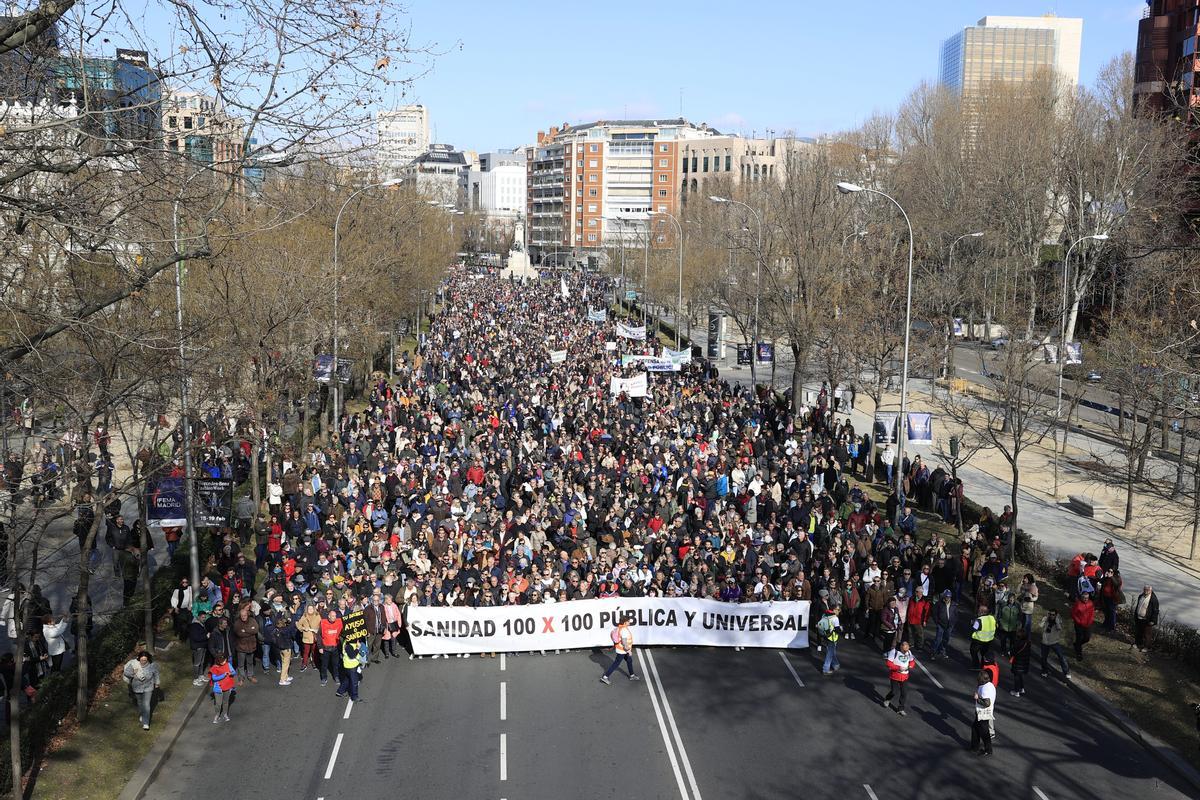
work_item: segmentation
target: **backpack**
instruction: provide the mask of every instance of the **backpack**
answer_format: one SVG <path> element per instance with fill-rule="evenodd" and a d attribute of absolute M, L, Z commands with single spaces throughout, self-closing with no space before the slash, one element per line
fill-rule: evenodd
<path fill-rule="evenodd" d="M 834 628 L 832 621 L 832 616 L 828 615 L 824 615 L 819 621 L 817 625 L 817 630 L 821 637 L 828 640 L 833 632 Z"/>

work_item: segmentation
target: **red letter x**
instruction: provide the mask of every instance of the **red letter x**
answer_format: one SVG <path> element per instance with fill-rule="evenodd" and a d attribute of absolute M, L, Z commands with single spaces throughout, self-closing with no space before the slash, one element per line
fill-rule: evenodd
<path fill-rule="evenodd" d="M 544 625 L 543 628 L 542 633 L 554 633 L 553 622 L 553 617 L 544 617 L 543 620 Z"/>

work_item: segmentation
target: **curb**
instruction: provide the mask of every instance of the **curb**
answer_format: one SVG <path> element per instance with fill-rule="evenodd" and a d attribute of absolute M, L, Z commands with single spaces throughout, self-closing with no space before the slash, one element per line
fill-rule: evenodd
<path fill-rule="evenodd" d="M 179 737 L 186 723 L 199 706 L 208 693 L 204 687 L 192 687 L 196 690 L 194 699 L 189 701 L 185 698 L 167 722 L 165 728 L 156 739 L 119 796 L 117 800 L 140 800 L 151 782 L 156 777 L 168 754 Z"/>
<path fill-rule="evenodd" d="M 1077 679 L 1066 682 L 1078 695 L 1092 706 L 1097 708 L 1131 738 L 1157 757 L 1161 762 L 1178 775 L 1200 796 L 1200 771 L 1195 768 L 1176 750 L 1152 735 L 1145 732 L 1129 717 L 1089 687 L 1082 685 Z"/>

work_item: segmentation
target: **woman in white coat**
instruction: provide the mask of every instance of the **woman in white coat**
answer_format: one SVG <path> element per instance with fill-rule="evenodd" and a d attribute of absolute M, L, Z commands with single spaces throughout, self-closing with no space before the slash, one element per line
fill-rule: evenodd
<path fill-rule="evenodd" d="M 64 655 L 67 649 L 66 637 L 71 621 L 65 616 L 56 622 L 51 615 L 45 615 L 42 620 L 42 628 L 43 638 L 51 663 L 51 672 L 61 671 Z"/>

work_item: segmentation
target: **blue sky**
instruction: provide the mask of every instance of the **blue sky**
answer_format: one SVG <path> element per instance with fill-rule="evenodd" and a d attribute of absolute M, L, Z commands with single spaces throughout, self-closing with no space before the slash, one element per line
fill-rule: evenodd
<path fill-rule="evenodd" d="M 1084 19 L 1080 81 L 1091 84 L 1100 67 L 1115 55 L 1133 49 L 1144 0 L 838 0 L 763 0 L 733 3 L 711 0 L 597 3 L 467 0 L 412 0 L 410 8 L 414 42 L 436 43 L 443 53 L 400 101 L 426 103 L 439 141 L 481 151 L 526 144 L 548 126 L 598 119 L 678 116 L 681 103 L 685 117 L 738 133 L 792 132 L 810 135 L 853 127 L 877 110 L 892 111 L 918 82 L 935 77 L 941 40 L 986 15 L 1040 15 L 1048 12 Z"/>

